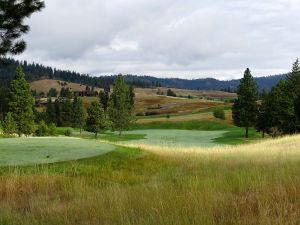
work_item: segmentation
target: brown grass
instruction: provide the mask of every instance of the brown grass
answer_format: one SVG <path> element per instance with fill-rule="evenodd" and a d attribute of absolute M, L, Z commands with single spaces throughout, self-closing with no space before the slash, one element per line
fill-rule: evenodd
<path fill-rule="evenodd" d="M 60 91 L 62 87 L 69 88 L 73 91 L 83 91 L 87 88 L 86 87 L 85 85 L 78 84 L 76 83 L 66 82 L 58 80 L 47 79 L 43 79 L 41 80 L 35 81 L 31 83 L 31 89 L 36 91 L 39 93 L 41 92 L 48 93 L 51 88 L 55 88 L 58 92 Z M 66 84 L 66 85 L 64 84 L 65 82 Z"/>

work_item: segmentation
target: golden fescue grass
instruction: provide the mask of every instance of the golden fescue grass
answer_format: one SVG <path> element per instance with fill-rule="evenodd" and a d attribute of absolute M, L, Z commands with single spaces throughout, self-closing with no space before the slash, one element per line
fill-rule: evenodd
<path fill-rule="evenodd" d="M 98 158 L 76 162 L 25 169 L 13 168 L 9 170 L 4 168 L 0 170 L 0 224 L 50 225 L 54 224 L 79 225 L 83 224 L 96 225 L 106 224 L 152 225 L 236 225 L 298 225 L 300 212 L 300 136 L 294 136 L 273 140 L 269 140 L 254 144 L 234 147 L 218 147 L 211 149 L 179 149 L 173 148 L 161 149 L 156 146 L 139 146 L 146 149 L 145 152 L 132 149 L 120 148 L 117 152 Z"/>

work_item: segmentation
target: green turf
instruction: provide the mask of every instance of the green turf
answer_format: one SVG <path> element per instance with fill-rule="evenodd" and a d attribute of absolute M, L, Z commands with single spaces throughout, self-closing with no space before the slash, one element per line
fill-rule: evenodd
<path fill-rule="evenodd" d="M 92 157 L 106 153 L 114 150 L 114 146 L 107 144 L 100 143 L 97 141 L 73 138 L 62 137 L 60 138 L 20 138 L 0 139 L 0 166 L 30 165 L 35 164 L 41 164 L 50 163 L 73 160 L 84 158 Z"/>
<path fill-rule="evenodd" d="M 159 146 L 174 147 L 212 147 L 218 145 L 214 140 L 216 138 L 221 138 L 226 131 L 207 131 L 185 130 L 177 130 L 171 129 L 167 130 L 161 129 L 155 130 L 157 129 L 151 129 L 149 130 L 141 130 L 129 131 L 125 133 L 128 135 L 146 135 L 144 139 L 138 140 L 128 140 L 121 143 L 132 144 L 142 144 Z"/>
<path fill-rule="evenodd" d="M 254 128 L 249 128 L 249 139 L 244 139 L 245 133 L 245 129 L 241 128 L 231 125 L 210 121 L 187 121 L 185 122 L 156 122 L 144 124 L 136 124 L 131 127 L 131 130 L 138 130 L 161 129 L 173 129 L 188 130 L 211 131 L 225 131 L 222 136 L 216 136 L 213 142 L 220 144 L 229 144 L 233 145 L 238 144 L 249 143 L 249 141 L 260 138 L 260 134 L 256 132 Z"/>

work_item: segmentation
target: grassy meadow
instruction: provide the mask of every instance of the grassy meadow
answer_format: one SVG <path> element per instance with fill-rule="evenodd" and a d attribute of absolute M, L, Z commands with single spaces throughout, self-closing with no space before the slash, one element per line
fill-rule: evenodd
<path fill-rule="evenodd" d="M 218 147 L 208 150 L 204 148 L 197 148 L 186 151 L 183 149 L 161 148 L 146 146 L 143 151 L 139 148 L 117 147 L 115 151 L 93 158 L 54 164 L 23 167 L 1 167 L 0 172 L 0 224 L 44 224 L 98 224 L 190 224 L 246 224 L 266 225 L 281 224 L 299 224 L 300 200 L 300 136 L 294 136 L 247 145 Z"/>

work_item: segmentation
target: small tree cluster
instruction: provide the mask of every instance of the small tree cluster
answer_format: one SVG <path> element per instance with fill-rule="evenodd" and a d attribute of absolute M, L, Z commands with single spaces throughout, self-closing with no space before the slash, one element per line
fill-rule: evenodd
<path fill-rule="evenodd" d="M 256 127 L 257 131 L 262 132 L 262 136 L 264 137 L 266 132 L 272 136 L 287 134 L 293 134 L 300 131 L 300 70 L 298 58 L 293 65 L 292 72 L 287 76 L 286 80 L 281 80 L 277 85 L 273 87 L 269 93 L 263 92 L 260 97 L 260 101 L 258 98 L 257 88 L 249 69 L 246 70 L 243 78 L 237 92 L 238 96 L 233 105 L 232 110 L 234 123 L 238 126 L 246 128 L 246 137 L 248 137 L 248 131 L 249 127 L 254 126 Z"/>

